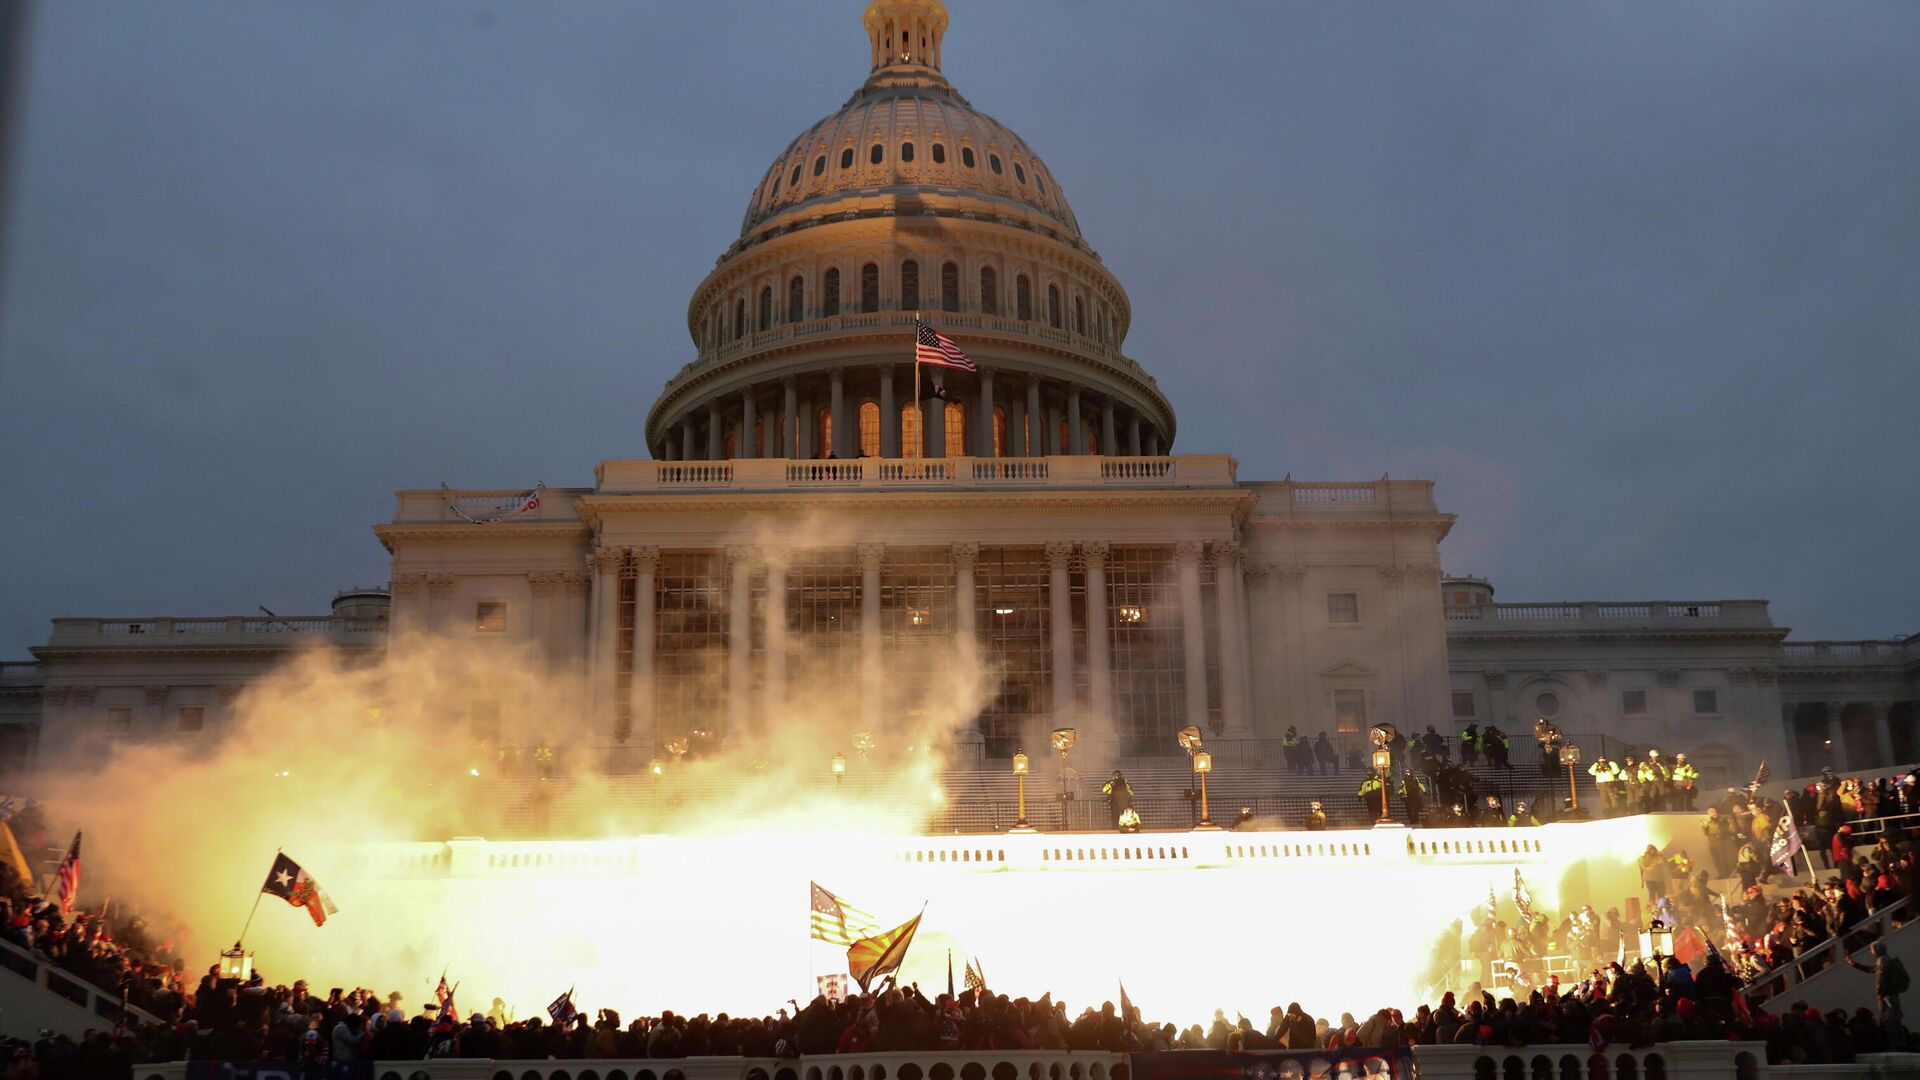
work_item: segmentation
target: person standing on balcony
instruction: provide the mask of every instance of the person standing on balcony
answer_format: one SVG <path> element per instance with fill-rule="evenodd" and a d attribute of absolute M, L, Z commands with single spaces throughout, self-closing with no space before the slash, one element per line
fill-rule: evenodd
<path fill-rule="evenodd" d="M 1623 777 L 1620 765 L 1601 754 L 1588 769 L 1594 780 L 1600 804 L 1604 815 L 1610 818 L 1618 813 Z"/>
<path fill-rule="evenodd" d="M 1313 755 L 1318 767 L 1319 774 L 1337 774 L 1339 770 L 1338 752 L 1331 743 L 1326 732 L 1322 731 L 1312 745 Z"/>
<path fill-rule="evenodd" d="M 1471 767 L 1477 763 L 1480 749 L 1481 736 L 1477 723 L 1468 723 L 1459 735 L 1461 765 Z"/>
<path fill-rule="evenodd" d="M 1114 828 L 1119 829 L 1126 814 L 1133 807 L 1133 790 L 1120 769 L 1114 769 L 1110 778 L 1102 787 L 1102 792 L 1107 798 Z"/>
<path fill-rule="evenodd" d="M 1513 770 L 1509 758 L 1510 744 L 1506 735 L 1498 726 L 1490 724 L 1483 733 L 1482 748 L 1490 767 L 1498 769 Z"/>
<path fill-rule="evenodd" d="M 1898 998 L 1910 988 L 1910 977 L 1900 959 L 1889 955 L 1884 941 L 1872 943 L 1869 951 L 1875 959 L 1871 966 L 1862 965 L 1849 953 L 1846 958 L 1849 965 L 1855 969 L 1872 973 L 1875 980 L 1875 992 L 1880 1008 L 1879 1022 L 1888 1047 L 1906 1046 L 1908 1039 Z"/>
<path fill-rule="evenodd" d="M 1671 777 L 1673 808 L 1690 812 L 1695 809 L 1696 787 L 1700 775 L 1698 769 L 1687 761 L 1686 754 L 1683 752 L 1676 755 Z"/>

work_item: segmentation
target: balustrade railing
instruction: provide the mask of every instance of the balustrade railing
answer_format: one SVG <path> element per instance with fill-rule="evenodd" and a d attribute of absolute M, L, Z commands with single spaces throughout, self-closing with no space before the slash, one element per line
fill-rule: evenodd
<path fill-rule="evenodd" d="M 1226 455 L 1126 457 L 1073 455 L 1025 458 L 985 458 L 737 459 L 725 462 L 618 461 L 603 464 L 600 491 L 611 494 L 667 489 L 713 489 L 758 490 L 783 488 L 860 487 L 931 484 L 959 487 L 1042 486 L 1066 488 L 1122 484 L 1147 485 L 1178 482 L 1182 487 L 1230 487 L 1236 484 L 1235 463 Z M 419 508 L 439 520 L 444 520 L 430 505 Z M 1356 503 L 1351 498 L 1326 502 Z"/>
<path fill-rule="evenodd" d="M 1799 954 L 1777 967 L 1757 977 L 1748 984 L 1747 992 L 1764 1002 L 1780 995 L 1801 983 L 1846 962 L 1847 958 L 1909 923 L 1917 913 L 1910 895 L 1888 905 L 1838 934 Z"/>
<path fill-rule="evenodd" d="M 270 616 L 186 617 L 143 619 L 109 619 L 67 618 L 55 619 L 50 644 L 55 646 L 89 640 L 110 639 L 119 644 L 141 644 L 179 638 L 210 639 L 280 635 L 328 635 L 347 638 L 363 638 L 386 633 L 390 625 L 386 619 L 324 615 L 316 616 Z"/>

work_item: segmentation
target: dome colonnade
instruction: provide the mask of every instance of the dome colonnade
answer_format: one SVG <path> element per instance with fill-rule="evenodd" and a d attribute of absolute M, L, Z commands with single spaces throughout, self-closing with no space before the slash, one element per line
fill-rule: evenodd
<path fill-rule="evenodd" d="M 938 0 L 873 0 L 864 14 L 873 72 L 845 106 L 795 138 L 755 186 L 739 237 L 697 289 L 689 306 L 688 327 L 698 355 L 668 382 L 647 421 L 648 446 L 659 459 L 918 457 L 1016 457 L 1087 453 L 1157 455 L 1170 451 L 1175 425 L 1172 408 L 1144 369 L 1120 350 L 1132 313 L 1124 290 L 1085 241 L 1053 173 L 1017 135 L 973 108 L 940 74 L 940 46 L 948 16 Z M 930 372 L 915 408 L 911 340 L 915 314 L 956 338 L 980 367 L 979 373 Z"/>

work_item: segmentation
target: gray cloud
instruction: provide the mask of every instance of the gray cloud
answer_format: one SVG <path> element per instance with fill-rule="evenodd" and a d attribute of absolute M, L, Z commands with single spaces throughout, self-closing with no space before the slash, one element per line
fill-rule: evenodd
<path fill-rule="evenodd" d="M 1910 439 L 1920 387 L 1920 130 L 1920 10 L 1910 5 L 1208 5 L 956 3 L 946 66 L 965 94 L 1038 147 L 1136 306 L 1129 350 L 1155 371 L 1182 415 L 1181 451 L 1232 451 L 1248 477 L 1430 476 L 1461 521 L 1445 550 L 1450 567 L 1491 575 L 1508 598 L 1765 596 L 1800 634 L 1870 637 L 1915 629 L 1920 567 L 1901 542 L 1920 525 L 1920 473 Z M 41 5 L 0 330 L 0 450 L 13 511 L 0 518 L 0 652 L 18 656 L 55 615 L 318 610 L 336 586 L 385 578 L 385 556 L 369 532 L 400 486 L 586 484 L 598 459 L 642 455 L 641 420 L 663 379 L 689 357 L 685 297 L 736 231 L 749 189 L 792 135 L 837 106 L 865 73 L 857 5 L 325 5 Z"/>

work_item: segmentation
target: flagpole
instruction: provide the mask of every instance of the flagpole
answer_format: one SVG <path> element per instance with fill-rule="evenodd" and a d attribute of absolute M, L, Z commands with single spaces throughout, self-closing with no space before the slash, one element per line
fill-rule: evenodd
<path fill-rule="evenodd" d="M 1810 883 L 1817 884 L 1817 877 L 1806 842 L 1806 837 L 1800 833 L 1797 823 L 1792 813 L 1791 806 L 1783 800 L 1782 805 L 1784 815 L 1800 841 L 1803 857 L 1806 863 L 1809 874 Z"/>
<path fill-rule="evenodd" d="M 924 456 L 926 437 L 926 418 L 921 400 L 920 379 L 921 366 L 919 356 L 917 336 L 920 319 L 920 313 L 917 309 L 915 313 L 914 390 L 913 410 L 916 417 L 920 422 L 917 426 L 921 443 L 914 454 L 908 455 L 902 447 L 902 456 L 918 458 Z"/>
<path fill-rule="evenodd" d="M 246 933 L 250 930 L 251 922 L 257 912 L 261 897 L 265 892 L 264 887 L 256 891 L 254 900 L 240 936 L 236 941 L 236 950 L 242 947 Z M 284 848 L 276 848 L 276 863 L 278 856 L 284 854 Z"/>

